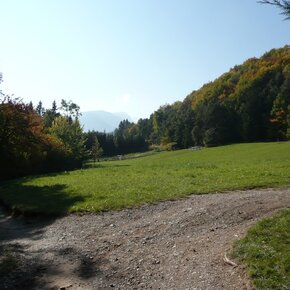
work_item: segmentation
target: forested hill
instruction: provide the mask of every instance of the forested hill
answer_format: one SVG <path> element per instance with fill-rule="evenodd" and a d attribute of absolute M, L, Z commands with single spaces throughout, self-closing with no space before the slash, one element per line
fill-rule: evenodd
<path fill-rule="evenodd" d="M 149 146 L 167 149 L 174 148 L 186 148 L 196 145 L 214 146 L 239 142 L 268 141 L 286 140 L 290 139 L 290 46 L 272 50 L 258 59 L 254 58 L 247 60 L 241 65 L 235 67 L 214 81 L 205 85 L 200 89 L 191 93 L 181 102 L 162 106 L 147 119 L 141 119 L 136 123 L 125 120 L 120 123 L 118 128 L 111 134 L 92 131 L 84 133 L 79 121 L 79 113 L 80 107 L 71 101 L 61 100 L 61 108 L 54 101 L 50 109 L 43 109 L 41 100 L 35 109 L 32 103 L 26 104 L 19 99 L 4 95 L 0 89 L 0 180 L 19 176 L 81 167 L 86 159 L 98 156 L 102 153 L 107 156 L 147 150 Z M 0 84 L 2 80 L 2 74 L 0 74 Z"/>
<path fill-rule="evenodd" d="M 244 142 L 276 140 L 285 140 L 290 138 L 290 46 L 279 49 L 274 49 L 266 53 L 260 58 L 252 58 L 235 67 L 212 82 L 205 85 L 200 89 L 189 94 L 183 101 L 161 107 L 151 115 L 149 119 L 141 119 L 135 124 L 130 123 L 126 131 L 123 125 L 121 129 L 124 136 L 133 134 L 132 138 L 136 135 L 142 136 L 150 144 L 174 144 L 180 148 L 186 148 L 193 145 L 202 145 L 211 146 L 239 142 Z"/>
<path fill-rule="evenodd" d="M 194 113 L 194 125 L 192 133 L 194 143 L 200 143 L 209 141 L 218 144 L 241 141 L 285 140 L 287 137 L 287 130 L 290 124 L 289 114 L 290 94 L 290 47 L 286 46 L 281 49 L 274 49 L 268 52 L 258 59 L 254 58 L 247 60 L 241 65 L 235 67 L 214 81 L 205 85 L 199 90 L 190 94 L 187 98 L 191 102 Z"/>

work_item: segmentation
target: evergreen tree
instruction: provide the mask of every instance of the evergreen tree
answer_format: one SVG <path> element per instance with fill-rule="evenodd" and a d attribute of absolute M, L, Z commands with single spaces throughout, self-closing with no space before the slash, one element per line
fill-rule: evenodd
<path fill-rule="evenodd" d="M 52 109 L 51 109 L 54 114 L 58 113 L 57 112 L 57 107 L 55 99 L 52 104 Z"/>
<path fill-rule="evenodd" d="M 44 114 L 43 116 L 44 122 L 44 124 L 46 128 L 50 128 L 51 127 L 53 122 L 55 118 L 60 116 L 60 113 L 57 112 L 57 106 L 55 101 L 53 101 L 51 109 L 47 109 Z"/>
<path fill-rule="evenodd" d="M 42 101 L 39 101 L 39 102 L 36 108 L 36 111 L 38 115 L 43 116 L 43 115 L 45 111 L 44 107 L 43 109 Z"/>
<path fill-rule="evenodd" d="M 96 136 L 95 136 L 93 144 L 91 150 L 91 156 L 93 159 L 94 165 L 97 159 L 99 163 L 99 158 L 102 156 L 104 151 L 103 150 Z"/>

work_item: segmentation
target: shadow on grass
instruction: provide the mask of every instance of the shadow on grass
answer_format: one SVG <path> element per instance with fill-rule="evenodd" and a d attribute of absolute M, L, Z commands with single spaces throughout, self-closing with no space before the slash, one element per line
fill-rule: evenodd
<path fill-rule="evenodd" d="M 84 164 L 83 169 L 98 168 L 113 168 L 124 167 L 128 167 L 132 165 L 124 164 L 105 164 L 105 165 L 97 163 L 96 164 L 90 163 L 85 165 Z"/>
<path fill-rule="evenodd" d="M 32 186 L 23 184 L 23 180 L 20 180 L 7 183 L 0 188 L 0 197 L 4 206 L 0 211 L 0 242 L 5 241 L 28 238 L 36 240 L 41 236 L 45 228 L 52 223 L 58 217 L 66 214 L 73 205 L 84 200 L 84 196 L 79 196 L 67 191 L 67 186 L 63 184 L 58 184 L 50 186 Z"/>
<path fill-rule="evenodd" d="M 85 197 L 77 195 L 73 192 L 68 190 L 67 185 L 63 184 L 56 184 L 48 186 L 37 186 L 27 185 L 21 181 L 14 181 L 6 184 L 1 187 L 0 199 L 1 199 L 4 205 L 9 210 L 15 215 L 35 216 L 39 215 L 46 216 L 53 216 L 62 215 L 68 213 L 69 209 L 77 203 L 83 201 Z"/>
<path fill-rule="evenodd" d="M 64 214 L 76 203 L 84 200 L 84 197 L 75 195 L 71 192 L 67 192 L 67 186 L 63 184 L 59 184 L 41 187 L 35 186 L 25 185 L 22 180 L 7 183 L 0 188 L 1 192 L 1 196 L 12 212 L 14 209 L 15 216 L 8 215 L 7 212 L 0 208 L 0 289 L 46 289 L 45 281 L 56 274 L 60 276 L 64 275 L 63 270 L 60 266 L 71 265 L 71 261 L 74 261 L 72 277 L 77 277 L 83 281 L 90 279 L 97 275 L 101 275 L 100 264 L 105 262 L 101 259 L 93 260 L 81 249 L 58 244 L 59 236 L 63 232 L 50 233 L 47 228 L 54 222 L 56 218 Z M 51 234 L 55 235 L 56 240 L 48 246 L 45 238 L 47 234 Z"/>

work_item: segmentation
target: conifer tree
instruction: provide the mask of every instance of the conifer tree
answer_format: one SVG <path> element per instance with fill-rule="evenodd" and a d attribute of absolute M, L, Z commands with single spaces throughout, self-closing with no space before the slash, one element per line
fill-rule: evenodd
<path fill-rule="evenodd" d="M 97 159 L 99 162 L 99 158 L 103 155 L 103 150 L 96 136 L 95 136 L 92 147 L 91 151 L 91 155 L 93 159 L 94 165 Z"/>

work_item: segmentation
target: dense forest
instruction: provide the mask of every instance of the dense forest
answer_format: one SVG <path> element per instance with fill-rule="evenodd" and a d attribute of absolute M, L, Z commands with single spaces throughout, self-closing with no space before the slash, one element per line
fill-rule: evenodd
<path fill-rule="evenodd" d="M 35 109 L 31 103 L 25 104 L 19 99 L 6 96 L 2 94 L 0 106 L 0 179 L 6 179 L 30 174 L 66 170 L 81 167 L 86 157 L 85 142 L 85 137 L 78 120 L 79 107 L 71 102 L 62 101 L 61 113 L 57 112 L 56 103 L 53 103 L 52 109 L 44 111 L 40 103 Z"/>
<path fill-rule="evenodd" d="M 91 131 L 85 133 L 79 123 L 79 107 L 71 101 L 62 100 L 60 108 L 55 101 L 50 109 L 43 109 L 41 101 L 36 107 L 1 93 L 0 112 L 0 161 L 1 179 L 5 179 L 30 174 L 73 169 L 81 167 L 84 161 L 90 158 L 95 160 L 102 155 L 109 156 L 153 149 L 159 149 L 187 148 L 193 146 L 215 146 L 237 142 L 278 141 L 290 139 L 290 46 L 279 49 L 274 49 L 266 53 L 260 58 L 253 58 L 246 61 L 241 65 L 235 67 L 215 80 L 188 95 L 182 102 L 162 106 L 147 119 L 140 119 L 136 124 L 125 120 L 120 123 L 118 128 L 112 133 L 97 132 Z"/>
<path fill-rule="evenodd" d="M 290 47 L 286 46 L 281 49 L 274 49 L 266 53 L 260 58 L 253 58 L 246 61 L 241 65 L 235 67 L 214 81 L 204 85 L 201 89 L 194 91 L 185 98 L 183 102 L 177 102 L 171 105 L 164 105 L 152 114 L 149 119 L 141 119 L 135 124 L 120 124 L 120 129 L 124 137 L 126 134 L 131 140 L 135 138 L 144 138 L 148 144 L 166 146 L 173 143 L 176 148 L 185 148 L 196 145 L 213 146 L 238 142 L 271 141 L 286 140 L 290 138 Z"/>

